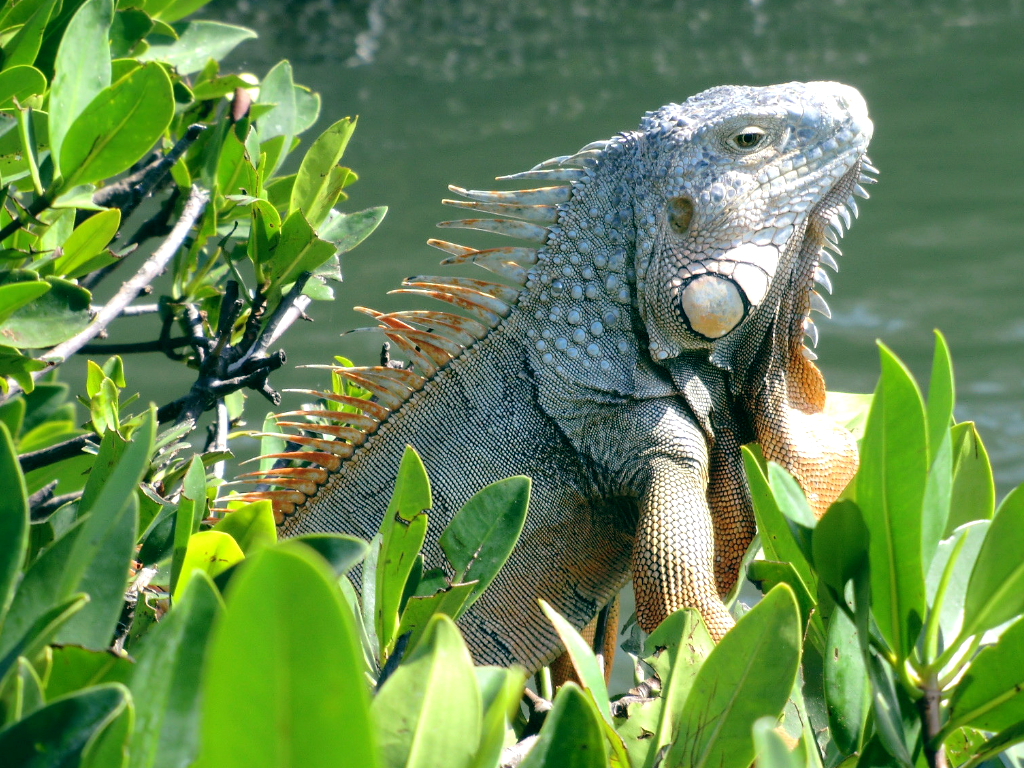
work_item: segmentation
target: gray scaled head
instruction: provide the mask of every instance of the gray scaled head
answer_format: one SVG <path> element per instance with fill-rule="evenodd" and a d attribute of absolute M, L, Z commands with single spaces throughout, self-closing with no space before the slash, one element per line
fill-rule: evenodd
<path fill-rule="evenodd" d="M 801 321 L 818 297 L 811 292 L 829 222 L 841 233 L 840 216 L 848 220 L 847 203 L 857 186 L 872 128 L 864 100 L 855 88 L 832 82 L 811 82 L 760 87 L 722 86 L 695 95 L 682 104 L 666 106 L 645 116 L 636 137 L 648 171 L 634 200 L 633 218 L 637 228 L 635 265 L 638 307 L 649 335 L 651 356 L 656 360 L 672 359 L 686 349 L 719 349 L 752 325 L 762 327 L 784 302 Z"/>

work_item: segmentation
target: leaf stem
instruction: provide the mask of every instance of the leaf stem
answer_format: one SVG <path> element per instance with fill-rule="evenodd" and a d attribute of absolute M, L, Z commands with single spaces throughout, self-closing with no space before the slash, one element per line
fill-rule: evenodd
<path fill-rule="evenodd" d="M 963 654 L 958 662 L 940 679 L 940 688 L 945 689 L 959 674 L 965 665 L 972 659 L 982 640 L 982 635 L 975 635 L 972 639 L 967 649 Z M 936 668 L 936 673 L 942 670 Z"/>
<path fill-rule="evenodd" d="M 947 768 L 947 762 L 942 739 L 937 738 L 943 731 L 942 724 L 941 701 L 941 688 L 935 674 L 933 673 L 925 680 L 921 689 L 924 695 L 918 702 L 918 706 L 924 729 L 924 749 L 927 762 L 931 768 Z"/>
<path fill-rule="evenodd" d="M 948 587 L 951 581 L 953 570 L 966 540 L 966 533 L 961 531 L 943 571 L 925 627 L 924 661 L 926 666 L 924 673 L 926 677 L 930 677 L 933 673 L 937 673 L 940 669 L 931 669 L 931 664 L 939 654 L 938 647 L 941 607 Z"/>

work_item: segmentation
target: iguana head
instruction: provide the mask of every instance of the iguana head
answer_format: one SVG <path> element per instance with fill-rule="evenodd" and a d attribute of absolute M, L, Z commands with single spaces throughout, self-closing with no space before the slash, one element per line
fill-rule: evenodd
<path fill-rule="evenodd" d="M 725 86 L 715 88 L 647 115 L 640 126 L 640 141 L 653 168 L 647 194 L 637 200 L 636 286 L 638 307 L 648 334 L 650 355 L 656 362 L 677 358 L 684 350 L 707 349 L 718 366 L 741 373 L 759 339 L 782 310 L 800 317 L 795 340 L 802 341 L 802 321 L 810 309 L 826 307 L 814 289 L 815 277 L 829 288 L 828 278 L 818 265 L 827 225 L 848 215 L 845 204 L 858 184 L 862 161 L 873 128 L 863 99 L 855 89 L 836 83 L 789 83 L 763 88 Z"/>

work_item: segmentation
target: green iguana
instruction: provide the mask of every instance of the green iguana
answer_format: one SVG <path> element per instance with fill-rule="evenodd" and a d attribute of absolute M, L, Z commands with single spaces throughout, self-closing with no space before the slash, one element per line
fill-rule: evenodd
<path fill-rule="evenodd" d="M 818 515 L 837 497 L 857 469 L 853 437 L 823 415 L 824 382 L 803 339 L 818 340 L 809 310 L 830 314 L 814 283 L 831 290 L 823 265 L 835 268 L 836 244 L 873 169 L 864 155 L 873 129 L 860 93 L 840 83 L 814 82 L 760 87 L 718 87 L 647 114 L 637 129 L 502 179 L 556 184 L 515 191 L 452 190 L 467 200 L 444 203 L 495 217 L 443 222 L 441 227 L 477 230 L 533 242 L 533 246 L 477 249 L 438 240 L 428 242 L 451 255 L 442 263 L 476 263 L 516 285 L 457 277 L 411 277 L 398 292 L 439 298 L 462 312 L 365 310 L 413 367 L 341 368 L 336 372 L 373 393 L 373 402 L 327 392 L 311 394 L 358 408 L 358 414 L 316 409 L 282 415 L 296 449 L 274 456 L 301 464 L 255 474 L 254 481 L 277 486 L 246 495 L 273 500 L 282 535 L 331 530 L 370 539 L 379 528 L 405 445 L 414 445 L 432 480 L 434 506 L 424 554 L 426 568 L 445 564 L 437 538 L 455 511 L 481 486 L 515 474 L 533 479 L 530 510 L 520 539 L 497 579 L 459 622 L 477 662 L 537 668 L 560 653 L 559 639 L 536 603 L 543 598 L 581 628 L 633 577 L 639 626 L 648 632 L 676 608 L 696 606 L 716 640 L 734 624 L 720 597 L 732 587 L 755 526 L 739 448 L 751 440 L 796 476 Z M 291 420 L 303 414 L 335 420 L 327 425 Z"/>

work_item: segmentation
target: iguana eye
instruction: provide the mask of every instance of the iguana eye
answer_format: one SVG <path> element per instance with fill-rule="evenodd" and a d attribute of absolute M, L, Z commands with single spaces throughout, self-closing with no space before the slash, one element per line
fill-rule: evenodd
<path fill-rule="evenodd" d="M 678 197 L 670 200 L 668 204 L 668 217 L 669 223 L 673 230 L 679 234 L 685 234 L 691 222 L 693 214 L 693 205 L 692 200 L 688 197 Z"/>
<path fill-rule="evenodd" d="M 732 137 L 731 142 L 738 148 L 742 150 L 750 150 L 755 148 L 761 144 L 765 136 L 765 132 L 761 129 L 754 126 L 749 126 L 744 128 Z"/>

